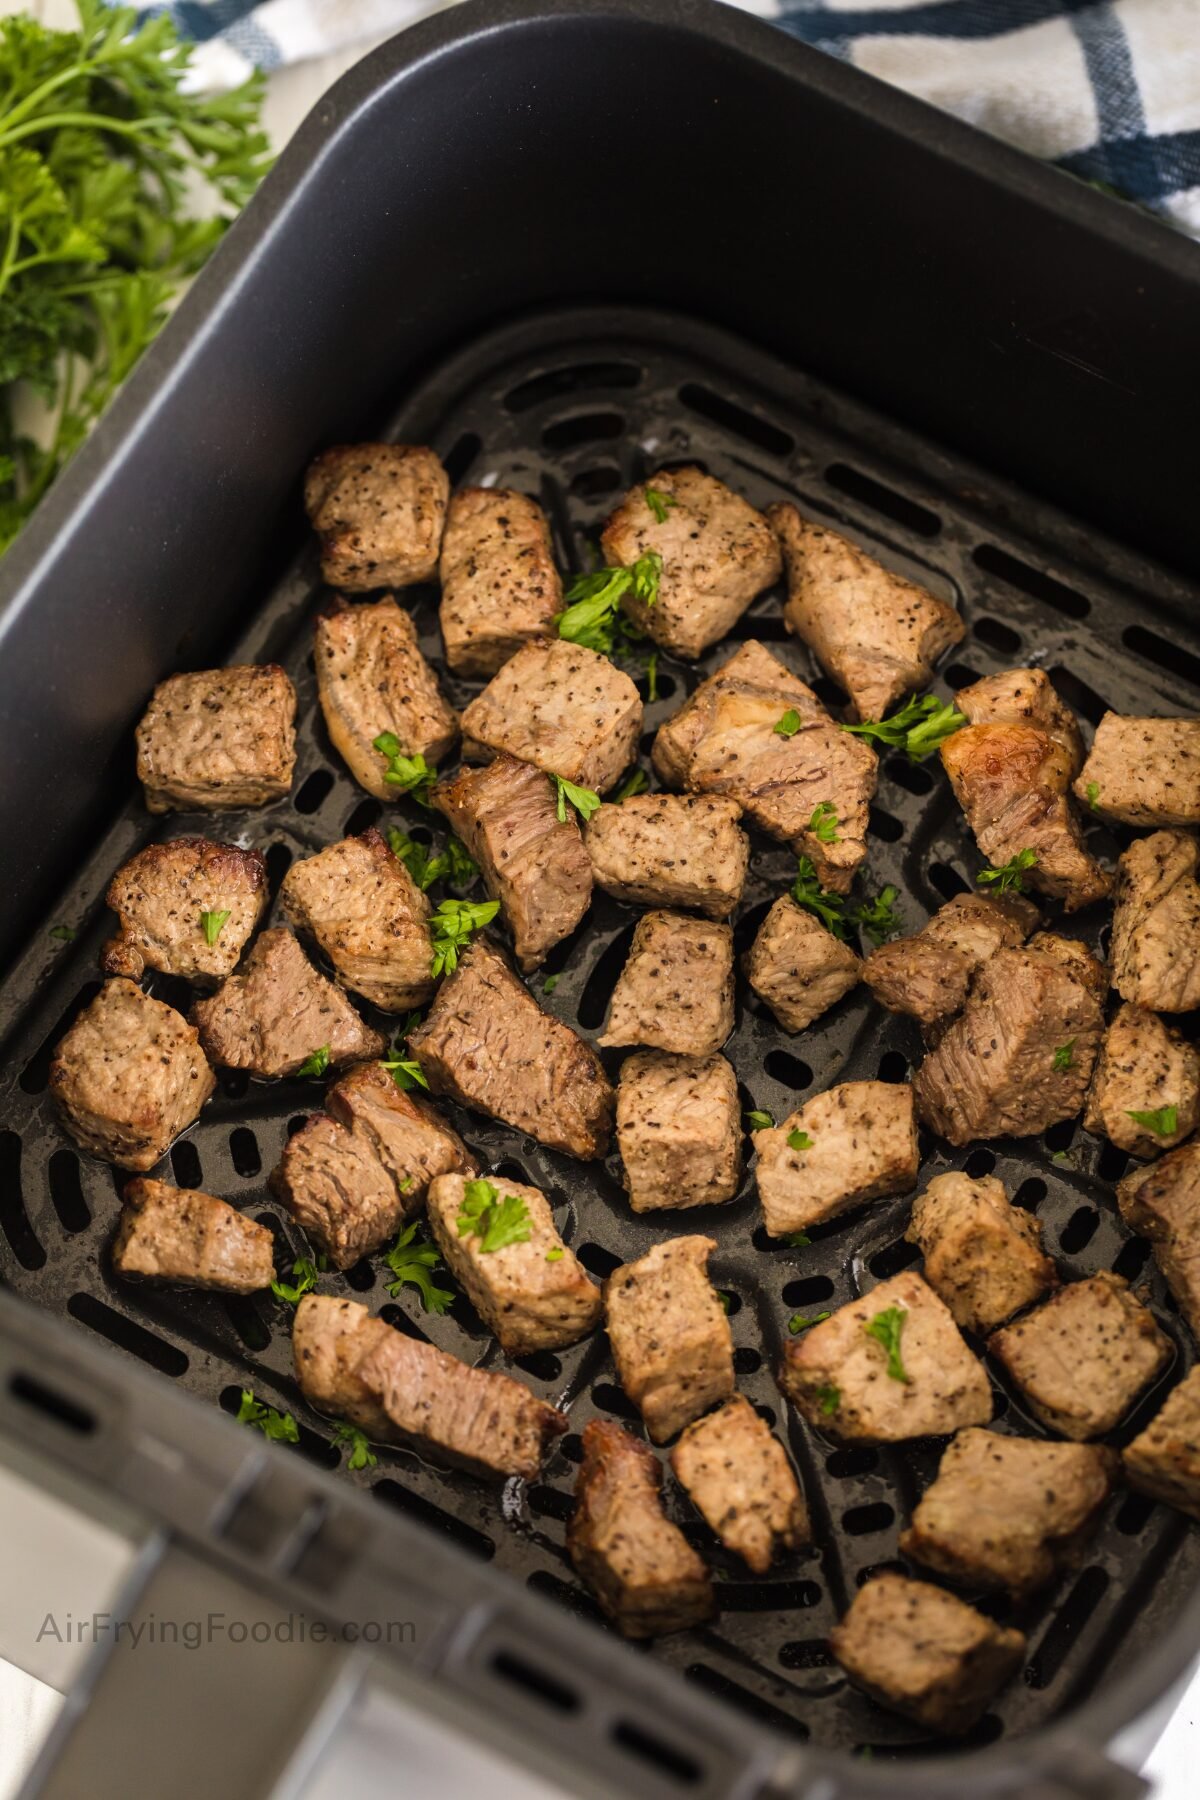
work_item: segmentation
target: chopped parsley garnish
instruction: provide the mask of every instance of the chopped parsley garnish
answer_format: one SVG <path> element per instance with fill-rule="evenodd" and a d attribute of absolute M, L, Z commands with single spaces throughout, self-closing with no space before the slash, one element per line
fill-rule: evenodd
<path fill-rule="evenodd" d="M 499 910 L 499 901 L 475 903 L 454 899 L 441 901 L 430 921 L 434 950 L 430 971 L 432 977 L 452 974 L 457 967 L 459 950 L 466 944 L 473 933 L 491 921 Z"/>
<path fill-rule="evenodd" d="M 831 1313 L 827 1310 L 810 1317 L 798 1313 L 792 1316 L 788 1323 L 789 1334 L 796 1335 L 831 1317 Z"/>
<path fill-rule="evenodd" d="M 822 887 L 814 865 L 809 857 L 802 855 L 798 857 L 798 872 L 790 894 L 798 905 L 814 914 L 836 938 L 844 939 L 846 933 L 844 919 L 844 901 L 842 896 L 830 892 Z"/>
<path fill-rule="evenodd" d="M 402 1055 L 409 1037 L 421 1022 L 420 1012 L 413 1011 L 407 1015 L 391 1047 L 391 1056 L 381 1060 L 381 1065 L 391 1076 L 397 1087 L 402 1091 L 408 1091 L 418 1086 L 428 1089 L 428 1082 L 416 1059 Z"/>
<path fill-rule="evenodd" d="M 612 797 L 612 803 L 619 804 L 628 798 L 649 790 L 649 780 L 642 768 L 636 768 Z"/>
<path fill-rule="evenodd" d="M 398 1233 L 395 1245 L 385 1254 L 384 1261 L 394 1278 L 388 1285 L 388 1292 L 392 1298 L 398 1298 L 405 1284 L 417 1287 L 425 1311 L 441 1314 L 446 1313 L 454 1298 L 454 1291 L 437 1286 L 432 1279 L 432 1272 L 440 1266 L 439 1253 L 435 1246 L 418 1237 L 419 1221 L 414 1221 Z"/>
<path fill-rule="evenodd" d="M 911 699 L 897 712 L 881 721 L 841 726 L 848 732 L 873 739 L 885 747 L 903 750 L 912 763 L 921 762 L 938 749 L 947 738 L 967 723 L 965 716 L 957 711 L 953 704 L 939 701 L 935 695 L 929 694 Z"/>
<path fill-rule="evenodd" d="M 556 973 L 546 977 L 542 985 L 544 994 L 552 995 L 556 988 L 560 979 L 560 975 Z"/>
<path fill-rule="evenodd" d="M 831 1416 L 839 1409 L 841 1398 L 840 1390 L 835 1386 L 831 1384 L 823 1386 L 816 1391 L 816 1396 L 822 1415 Z"/>
<path fill-rule="evenodd" d="M 986 868 L 977 874 L 976 880 L 978 885 L 994 885 L 997 893 L 1013 890 L 1019 892 L 1024 890 L 1024 874 L 1038 863 L 1037 853 L 1033 848 L 1027 847 L 1019 852 L 1006 864 L 999 868 Z"/>
<path fill-rule="evenodd" d="M 229 910 L 217 911 L 201 910 L 199 917 L 201 926 L 207 945 L 213 946 L 231 915 Z"/>
<path fill-rule="evenodd" d="M 458 1236 L 478 1236 L 480 1253 L 493 1253 L 510 1245 L 528 1241 L 533 1233 L 526 1202 L 522 1198 L 511 1195 L 501 1198 L 496 1187 L 485 1178 L 465 1182 L 463 1193 L 463 1208 L 457 1219 Z"/>
<path fill-rule="evenodd" d="M 316 1287 L 318 1276 L 326 1267 L 326 1258 L 322 1256 L 315 1261 L 307 1257 L 299 1257 L 292 1263 L 290 1272 L 295 1279 L 291 1284 L 273 1278 L 270 1285 L 272 1293 L 279 1299 L 296 1307 L 302 1297 Z"/>
<path fill-rule="evenodd" d="M 807 1132 L 798 1128 L 794 1128 L 788 1133 L 787 1144 L 790 1149 L 796 1152 L 806 1151 L 812 1147 L 813 1140 Z"/>
<path fill-rule="evenodd" d="M 892 1379 L 907 1384 L 911 1379 L 901 1361 L 900 1343 L 907 1311 L 894 1305 L 876 1314 L 864 1327 L 866 1334 L 880 1344 L 887 1353 L 887 1374 Z"/>
<path fill-rule="evenodd" d="M 714 1291 L 724 1313 L 728 1315 L 731 1310 L 733 1297 L 730 1293 L 719 1289 Z"/>
<path fill-rule="evenodd" d="M 77 934 L 74 928 L 64 924 L 56 926 L 49 931 L 49 935 L 52 939 L 63 942 L 71 942 L 75 940 Z"/>
<path fill-rule="evenodd" d="M 838 815 L 834 806 L 829 801 L 823 801 L 816 806 L 809 820 L 808 830 L 814 834 L 820 842 L 827 844 L 837 844 L 840 840 L 837 833 Z"/>
<path fill-rule="evenodd" d="M 899 889 L 889 884 L 884 887 L 873 901 L 861 903 L 851 908 L 847 916 L 849 921 L 863 931 L 877 946 L 881 945 L 899 929 L 900 921 L 894 904 L 899 897 Z"/>
<path fill-rule="evenodd" d="M 549 1263 L 556 1262 L 563 1259 L 565 1253 L 563 1247 L 554 1247 L 546 1252 L 545 1260 Z"/>
<path fill-rule="evenodd" d="M 396 827 L 389 827 L 386 834 L 389 846 L 397 859 L 404 863 L 412 879 L 423 892 L 435 882 L 444 878 L 453 886 L 465 888 L 479 875 L 478 867 L 458 839 L 453 836 L 449 838 L 444 852 L 431 856 L 424 845 Z"/>
<path fill-rule="evenodd" d="M 1073 1066 L 1074 1059 L 1073 1052 L 1077 1039 L 1073 1038 L 1055 1049 L 1053 1059 L 1053 1072 L 1065 1072 Z"/>
<path fill-rule="evenodd" d="M 601 805 L 600 796 L 593 791 L 573 783 L 555 773 L 551 778 L 556 788 L 557 798 L 556 814 L 559 822 L 566 823 L 568 802 L 574 808 L 585 823 Z"/>
<path fill-rule="evenodd" d="M 665 522 L 668 510 L 678 505 L 676 498 L 648 485 L 644 490 L 646 502 L 656 521 L 661 524 Z"/>
<path fill-rule="evenodd" d="M 270 1440 L 299 1443 L 299 1430 L 296 1422 L 292 1416 L 269 1407 L 255 1398 L 252 1390 L 242 1389 L 237 1421 L 259 1430 Z"/>
<path fill-rule="evenodd" d="M 564 596 L 565 606 L 554 622 L 560 637 L 606 655 L 612 653 L 617 612 L 622 597 L 628 592 L 649 608 L 657 601 L 662 571 L 662 558 L 657 552 L 647 551 L 629 566 L 604 567 L 576 578 Z"/>
<path fill-rule="evenodd" d="M 1178 1107 L 1173 1103 L 1155 1110 L 1141 1111 L 1127 1109 L 1127 1115 L 1138 1124 L 1154 1134 L 1163 1137 L 1174 1135 L 1178 1128 Z"/>
<path fill-rule="evenodd" d="M 811 1239 L 805 1231 L 801 1230 L 795 1232 L 784 1234 L 781 1241 L 789 1247 L 798 1248 L 808 1247 L 811 1243 Z"/>
<path fill-rule="evenodd" d="M 755 1131 L 774 1127 L 775 1123 L 774 1116 L 767 1110 L 751 1110 L 744 1115 L 750 1131 Z"/>
<path fill-rule="evenodd" d="M 388 766 L 384 775 L 385 782 L 403 792 L 408 792 L 421 806 L 430 807 L 429 793 L 436 779 L 436 770 L 430 768 L 422 754 L 406 756 L 395 733 L 383 732 L 373 740 L 373 747 L 386 759 Z"/>
<path fill-rule="evenodd" d="M 656 649 L 649 653 L 646 660 L 645 670 L 647 681 L 647 698 L 652 703 L 657 702 L 659 696 L 657 682 L 658 653 Z"/>
<path fill-rule="evenodd" d="M 330 1066 L 331 1056 L 331 1048 L 327 1043 L 314 1051 L 301 1065 L 296 1072 L 297 1078 L 310 1078 L 323 1076 Z"/>
<path fill-rule="evenodd" d="M 794 709 L 789 708 L 783 714 L 773 728 L 775 734 L 788 738 L 794 736 L 801 728 L 802 722 L 800 714 Z"/>
<path fill-rule="evenodd" d="M 1088 783 L 1086 787 L 1086 797 L 1088 806 L 1091 810 L 1096 811 L 1099 797 L 1099 783 L 1093 780 Z"/>
<path fill-rule="evenodd" d="M 360 1428 L 345 1422 L 339 1422 L 336 1426 L 333 1435 L 333 1442 L 350 1446 L 350 1454 L 347 1464 L 348 1470 L 355 1471 L 376 1466 L 378 1459 L 371 1447 L 365 1434 Z"/>

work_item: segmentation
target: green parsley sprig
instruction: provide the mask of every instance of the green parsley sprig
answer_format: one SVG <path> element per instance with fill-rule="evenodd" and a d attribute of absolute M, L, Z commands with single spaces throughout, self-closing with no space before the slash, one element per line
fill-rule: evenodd
<path fill-rule="evenodd" d="M 294 1443 L 299 1443 L 299 1430 L 295 1419 L 289 1414 L 278 1411 L 257 1400 L 252 1390 L 242 1389 L 237 1417 L 237 1421 L 259 1430 L 270 1440 Z"/>
<path fill-rule="evenodd" d="M 1099 790 L 1099 783 L 1093 780 L 1086 785 L 1086 798 L 1089 809 L 1094 812 L 1098 810 Z"/>
<path fill-rule="evenodd" d="M 417 1059 L 403 1055 L 408 1046 L 408 1038 L 421 1022 L 421 1015 L 412 1011 L 405 1020 L 392 1044 L 390 1057 L 381 1060 L 381 1067 L 389 1073 L 400 1091 L 409 1091 L 416 1087 L 428 1088 L 428 1081 Z"/>
<path fill-rule="evenodd" d="M 751 1131 L 773 1128 L 776 1120 L 768 1110 L 752 1110 L 745 1113 L 746 1124 Z"/>
<path fill-rule="evenodd" d="M 810 818 L 808 828 L 821 843 L 832 845 L 840 841 L 837 831 L 838 813 L 831 802 L 821 801 L 815 808 Z"/>
<path fill-rule="evenodd" d="M 606 566 L 576 578 L 564 595 L 564 610 L 556 616 L 555 624 L 559 637 L 606 655 L 612 654 L 618 609 L 622 598 L 628 593 L 649 608 L 657 602 L 663 566 L 661 557 L 656 551 L 647 551 L 629 566 Z"/>
<path fill-rule="evenodd" d="M 1024 890 L 1026 872 L 1037 865 L 1038 859 L 1036 851 L 1029 846 L 1020 851 L 1003 866 L 985 868 L 976 875 L 977 885 L 993 886 L 997 893 L 1012 891 L 1019 892 Z"/>
<path fill-rule="evenodd" d="M 567 805 L 571 805 L 586 824 L 602 803 L 599 795 L 593 791 L 573 783 L 557 774 L 553 774 L 551 779 L 556 791 L 556 814 L 559 822 L 565 823 L 567 819 Z"/>
<path fill-rule="evenodd" d="M 791 896 L 796 903 L 816 916 L 835 937 L 843 939 L 847 936 L 844 916 L 845 904 L 844 897 L 823 889 L 813 861 L 807 855 L 799 855 L 798 860 L 798 873 L 791 889 Z"/>
<path fill-rule="evenodd" d="M 1127 1109 L 1127 1115 L 1136 1123 L 1156 1135 L 1164 1138 L 1176 1134 L 1178 1127 L 1178 1108 L 1176 1104 L 1169 1104 L 1157 1109 L 1142 1111 Z"/>
<path fill-rule="evenodd" d="M 436 780 L 436 770 L 428 765 L 423 754 L 408 755 L 404 751 L 396 735 L 391 732 L 383 732 L 373 739 L 373 748 L 383 756 L 387 764 L 383 778 L 388 785 L 408 794 L 422 806 L 427 808 L 431 806 L 430 793 Z"/>
<path fill-rule="evenodd" d="M 839 1410 L 841 1402 L 841 1395 L 840 1390 L 836 1385 L 828 1384 L 818 1389 L 815 1396 L 819 1404 L 819 1409 L 823 1416 L 831 1416 Z"/>
<path fill-rule="evenodd" d="M 207 946 L 214 946 L 231 915 L 229 910 L 217 911 L 201 910 L 199 918 Z"/>
<path fill-rule="evenodd" d="M 462 1210 L 457 1219 L 458 1236 L 478 1236 L 480 1253 L 493 1253 L 510 1245 L 528 1241 L 532 1233 L 532 1226 L 526 1202 L 518 1196 L 509 1195 L 502 1198 L 494 1184 L 484 1178 L 464 1183 Z"/>
<path fill-rule="evenodd" d="M 436 1247 L 419 1236 L 419 1221 L 414 1221 L 399 1232 L 395 1243 L 383 1259 L 393 1278 L 387 1288 L 392 1298 L 399 1298 L 404 1285 L 417 1287 L 425 1311 L 443 1315 L 455 1298 L 454 1290 L 437 1286 L 432 1277 L 433 1271 L 440 1268 L 440 1256 Z"/>
<path fill-rule="evenodd" d="M 797 1313 L 788 1320 L 788 1329 L 790 1334 L 797 1335 L 830 1318 L 832 1314 L 827 1310 L 810 1317 Z"/>
<path fill-rule="evenodd" d="M 789 739 L 798 733 L 803 722 L 797 709 L 788 708 L 773 727 L 773 733 Z"/>
<path fill-rule="evenodd" d="M 371 1447 L 365 1433 L 358 1427 L 346 1422 L 340 1422 L 335 1426 L 333 1437 L 335 1443 L 349 1446 L 350 1452 L 346 1467 L 353 1472 L 377 1466 L 378 1459 Z"/>
<path fill-rule="evenodd" d="M 271 1279 L 270 1288 L 275 1297 L 293 1306 L 297 1306 L 302 1298 L 316 1287 L 319 1274 L 327 1268 L 327 1259 L 322 1255 L 315 1259 L 300 1256 L 292 1263 L 290 1272 L 294 1279 L 291 1283 L 286 1283 L 277 1278 Z"/>
<path fill-rule="evenodd" d="M 887 1373 L 890 1378 L 906 1384 L 910 1383 L 911 1379 L 904 1367 L 901 1356 L 901 1338 L 907 1314 L 905 1309 L 893 1306 L 876 1313 L 864 1326 L 865 1333 L 880 1344 L 887 1353 Z"/>
<path fill-rule="evenodd" d="M 617 791 L 611 797 L 613 804 L 618 804 L 631 797 L 649 790 L 649 779 L 640 767 L 635 769 Z"/>
<path fill-rule="evenodd" d="M 934 694 L 912 698 L 898 711 L 886 719 L 842 726 L 842 730 L 872 739 L 885 748 L 902 750 L 910 762 L 919 763 L 934 753 L 949 736 L 967 724 L 967 719 L 950 703 L 940 702 Z"/>
<path fill-rule="evenodd" d="M 674 496 L 647 485 L 644 491 L 646 502 L 657 523 L 661 524 L 666 522 L 668 510 L 677 507 L 678 501 Z"/>
<path fill-rule="evenodd" d="M 1077 1039 L 1073 1038 L 1055 1049 L 1053 1057 L 1053 1072 L 1066 1072 L 1073 1066 L 1074 1056 L 1074 1047 Z"/>
<path fill-rule="evenodd" d="M 849 921 L 868 936 L 878 947 L 899 930 L 900 920 L 895 903 L 899 897 L 899 889 L 888 883 L 872 901 L 860 903 L 850 909 L 847 915 Z"/>
<path fill-rule="evenodd" d="M 798 1128 L 794 1128 L 788 1133 L 787 1140 L 788 1148 L 797 1153 L 809 1150 L 812 1146 L 814 1141 L 808 1132 Z"/>
<path fill-rule="evenodd" d="M 456 836 L 450 835 L 444 852 L 432 856 L 424 845 L 396 826 L 387 828 L 386 837 L 393 854 L 404 863 L 416 885 L 425 892 L 436 882 L 445 879 L 450 886 L 467 889 L 478 876 L 479 868 Z"/>
<path fill-rule="evenodd" d="M 457 967 L 460 948 L 465 946 L 474 932 L 491 921 L 499 910 L 499 901 L 475 902 L 452 899 L 441 902 L 432 916 L 430 923 L 434 948 L 431 963 L 431 977 L 453 974 Z"/>
<path fill-rule="evenodd" d="M 327 1044 L 319 1047 L 304 1061 L 296 1071 L 297 1078 L 319 1078 L 327 1072 L 331 1061 L 331 1047 Z"/>

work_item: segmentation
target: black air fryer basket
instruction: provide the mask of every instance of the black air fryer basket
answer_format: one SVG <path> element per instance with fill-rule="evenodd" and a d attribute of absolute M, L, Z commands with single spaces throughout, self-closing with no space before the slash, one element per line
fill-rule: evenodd
<path fill-rule="evenodd" d="M 594 1415 L 638 1422 L 616 1383 L 604 1338 L 518 1365 L 532 1390 L 569 1407 L 572 1430 L 538 1484 L 494 1491 L 396 1450 L 360 1476 L 341 1471 L 328 1426 L 298 1400 L 283 1303 L 130 1289 L 114 1280 L 106 1253 L 121 1181 L 72 1148 L 52 1120 L 45 1085 L 53 1045 L 96 988 L 108 876 L 141 843 L 199 828 L 263 848 L 275 890 L 290 861 L 382 818 L 331 751 L 315 700 L 310 627 L 324 595 L 298 503 L 298 476 L 320 446 L 380 434 L 434 445 L 455 479 L 521 487 L 547 506 L 561 567 L 586 567 L 598 526 L 622 490 L 662 461 L 696 460 L 759 505 L 787 497 L 960 606 L 969 631 L 936 683 L 940 694 L 1015 663 L 1042 665 L 1087 725 L 1106 711 L 1194 714 L 1200 701 L 1194 474 L 1200 252 L 1147 219 L 735 14 L 707 4 L 469 4 L 404 35 L 364 63 L 322 102 L 110 414 L 3 564 L 0 735 L 12 970 L 0 994 L 0 1271 L 8 1288 L 71 1325 L 0 1308 L 0 1422 L 49 1461 L 149 1508 L 167 1534 L 259 1585 L 281 1578 L 319 1612 L 349 1614 L 367 1575 L 401 1581 L 428 1630 L 421 1667 L 523 1723 L 543 1765 L 657 1793 L 1119 1794 L 1138 1790 L 1100 1751 L 1147 1721 L 1200 1648 L 1200 1533 L 1175 1512 L 1121 1494 L 1082 1564 L 1024 1614 L 1029 1661 L 963 1746 L 944 1747 L 849 1689 L 824 1641 L 866 1574 L 898 1563 L 897 1537 L 937 1464 L 941 1442 L 837 1450 L 790 1415 L 772 1381 L 790 1312 L 832 1308 L 916 1260 L 903 1238 L 908 1201 L 866 1207 L 791 1250 L 763 1235 L 750 1172 L 736 1201 L 686 1218 L 719 1240 L 713 1277 L 728 1295 L 740 1387 L 789 1439 L 814 1515 L 818 1547 L 753 1581 L 674 1495 L 668 1504 L 717 1574 L 719 1619 L 639 1657 L 606 1634 L 562 1549 L 582 1426 Z M 154 681 L 177 669 L 264 658 L 284 662 L 300 693 L 299 764 L 289 802 L 239 815 L 151 822 L 132 786 L 131 731 Z M 1134 1434 L 1194 1352 L 1147 1248 L 1120 1223 L 1111 1190 L 1127 1159 L 1070 1125 L 1033 1140 L 923 1146 L 922 1181 L 949 1167 L 998 1174 L 1073 1276 L 1111 1268 L 1143 1284 L 1178 1360 L 1125 1426 Z M 742 983 L 731 1056 L 746 1105 L 783 1115 L 834 1080 L 905 1080 L 921 1052 L 916 1030 L 856 992 L 812 1029 L 788 1039 Z M 284 1261 L 303 1244 L 265 1188 L 290 1128 L 320 1101 L 311 1082 L 251 1086 L 227 1075 L 201 1122 L 172 1150 L 168 1178 L 227 1196 L 276 1229 Z M 939 769 L 885 759 L 871 820 L 870 885 L 900 888 L 906 932 L 970 882 L 978 857 Z M 683 1225 L 628 1213 L 616 1159 L 585 1166 L 451 1107 L 481 1160 L 546 1189 L 585 1265 L 598 1277 Z M 591 916 L 530 984 L 549 1009 L 594 1037 L 631 937 L 635 913 L 599 895 Z M 388 1301 L 378 1261 L 322 1283 L 468 1359 L 497 1365 L 496 1346 L 463 1299 L 443 1318 L 424 1314 L 411 1291 Z M 269 1452 L 221 1420 L 245 1387 L 301 1420 L 300 1452 Z M 781 848 L 757 839 L 736 938 L 742 950 L 795 867 Z M 139 1477 L 139 1446 L 150 1429 L 204 1471 L 204 1497 Z M 730 647 L 693 668 L 663 657 L 641 747 Z M 769 594 L 738 625 L 812 677 Z M 412 595 L 424 650 L 440 661 L 433 590 Z M 1037 1430 L 996 1377 L 997 1429 Z M 153 992 L 186 1008 L 186 985 L 156 978 Z M 1093 827 L 1094 848 L 1111 860 L 1123 842 Z M 457 706 L 479 686 L 445 679 Z"/>

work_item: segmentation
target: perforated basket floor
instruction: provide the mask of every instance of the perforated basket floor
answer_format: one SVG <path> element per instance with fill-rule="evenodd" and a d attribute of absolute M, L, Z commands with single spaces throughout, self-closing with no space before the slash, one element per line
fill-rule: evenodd
<path fill-rule="evenodd" d="M 961 606 L 969 634 L 936 683 L 941 694 L 1016 662 L 1043 665 L 1088 726 L 1105 710 L 1194 713 L 1200 701 L 1196 595 L 819 387 L 706 328 L 657 314 L 587 312 L 506 327 L 438 370 L 386 425 L 387 435 L 436 445 L 457 482 L 500 482 L 537 494 L 550 512 L 562 567 L 584 565 L 599 524 L 624 487 L 663 461 L 696 460 L 760 505 L 788 497 Z M 705 1230 L 719 1241 L 713 1276 L 728 1296 L 740 1387 L 789 1441 L 814 1515 L 818 1547 L 750 1580 L 669 1487 L 669 1508 L 717 1573 L 720 1615 L 711 1628 L 664 1639 L 653 1650 L 703 1687 L 796 1736 L 898 1756 L 931 1747 L 920 1733 L 853 1693 L 829 1658 L 824 1638 L 867 1572 L 898 1564 L 897 1536 L 937 1464 L 941 1442 L 840 1450 L 790 1417 L 771 1378 L 792 1312 L 833 1308 L 917 1259 L 903 1240 L 908 1200 L 873 1205 L 817 1231 L 805 1250 L 775 1247 L 762 1233 L 750 1169 L 735 1202 L 685 1216 L 631 1217 L 615 1161 L 584 1166 L 453 1107 L 453 1121 L 485 1163 L 548 1191 L 565 1234 L 596 1277 L 678 1230 Z M 239 815 L 149 818 L 134 799 L 0 997 L 0 1026 L 8 1035 L 0 1092 L 0 1267 L 11 1286 L 227 1409 L 246 1385 L 302 1422 L 300 1454 L 335 1465 L 328 1425 L 303 1405 L 293 1378 L 286 1304 L 132 1288 L 113 1279 L 107 1247 L 123 1177 L 75 1152 L 56 1127 L 45 1089 L 51 1048 L 98 985 L 97 954 L 111 925 L 101 897 L 118 862 L 152 837 L 201 830 L 263 849 L 275 892 L 289 862 L 381 818 L 332 752 L 317 706 L 310 651 L 313 614 L 325 598 L 307 540 L 229 659 L 283 661 L 300 692 L 299 763 L 291 802 Z M 1083 1565 L 1017 1620 L 1030 1634 L 1029 1664 L 972 1734 L 977 1744 L 1045 1722 L 1147 1642 L 1190 1592 L 1200 1568 L 1200 1533 L 1176 1514 L 1127 1494 L 1117 1498 Z M 534 1391 L 569 1409 L 572 1428 L 539 1484 L 495 1490 L 388 1450 L 356 1481 L 567 1606 L 597 1617 L 564 1558 L 563 1540 L 582 1427 L 596 1414 L 638 1422 L 617 1386 L 603 1334 L 567 1353 L 523 1358 L 518 1372 Z M 1119 1221 L 1111 1190 L 1127 1159 L 1069 1124 L 1034 1142 L 997 1141 L 956 1154 L 926 1136 L 921 1181 L 949 1167 L 995 1173 L 1044 1226 L 1047 1245 L 1070 1277 L 1110 1268 L 1146 1281 L 1150 1304 L 1177 1347 L 1177 1363 L 1117 1435 L 1127 1440 L 1190 1360 L 1193 1348 L 1147 1250 Z M 903 1081 L 921 1050 L 915 1028 L 880 1011 L 861 988 L 804 1034 L 789 1039 L 739 980 L 737 1031 L 728 1046 L 745 1104 L 785 1115 L 802 1097 L 848 1077 Z M 321 1083 L 254 1084 L 227 1074 L 201 1122 L 174 1147 L 165 1176 L 228 1197 L 277 1232 L 283 1266 L 303 1245 L 265 1185 L 288 1133 L 321 1104 Z M 936 761 L 918 769 L 894 759 L 882 765 L 865 887 L 899 886 L 907 931 L 970 882 L 980 860 Z M 637 916 L 599 893 L 589 918 L 530 982 L 546 1007 L 593 1038 Z M 445 1317 L 425 1316 L 413 1290 L 389 1302 L 380 1266 L 365 1263 L 321 1288 L 363 1299 L 399 1327 L 479 1364 L 502 1366 L 493 1341 L 461 1297 Z M 739 952 L 795 871 L 792 857 L 758 838 L 736 931 Z M 699 678 L 729 656 L 728 643 L 694 669 L 662 657 L 641 751 Z M 778 591 L 759 599 L 734 636 L 762 638 L 807 679 L 816 671 L 783 629 Z M 426 654 L 439 663 L 435 591 L 410 594 Z M 1000 1431 L 1037 1429 L 992 1370 Z M 155 979 L 157 995 L 186 1008 L 187 984 Z M 419 835 L 431 821 L 411 806 L 387 811 Z M 1103 910 L 1070 927 L 1095 943 Z M 1092 827 L 1096 849 L 1111 859 L 1118 842 Z M 460 706 L 474 688 L 448 677 L 447 692 Z M 71 945 L 48 936 L 59 923 L 79 928 Z"/>

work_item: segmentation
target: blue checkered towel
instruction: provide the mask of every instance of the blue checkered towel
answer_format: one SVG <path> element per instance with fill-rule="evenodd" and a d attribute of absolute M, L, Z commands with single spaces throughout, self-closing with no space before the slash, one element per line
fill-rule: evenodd
<path fill-rule="evenodd" d="M 742 0 L 742 4 L 807 43 L 842 58 L 1010 142 L 1161 214 L 1164 218 L 1200 238 L 1200 0 L 880 0 L 868 7 L 846 0 Z M 437 8 L 435 0 L 175 0 L 168 8 L 183 32 L 201 41 L 196 64 L 202 81 L 221 87 L 240 79 L 249 64 L 270 68 L 397 29 Z"/>

